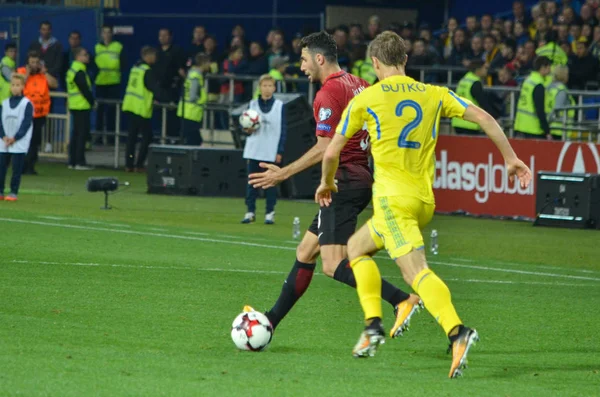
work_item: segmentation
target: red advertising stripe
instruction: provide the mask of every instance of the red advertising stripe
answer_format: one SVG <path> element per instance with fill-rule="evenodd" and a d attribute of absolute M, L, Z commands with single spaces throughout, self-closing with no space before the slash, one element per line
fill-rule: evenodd
<path fill-rule="evenodd" d="M 562 142 L 539 140 L 527 140 L 515 139 L 510 141 L 518 156 L 532 169 L 534 176 L 532 183 L 528 188 L 522 189 L 517 182 L 509 182 L 506 173 L 502 157 L 490 139 L 479 137 L 439 136 L 436 152 L 436 179 L 434 185 L 437 210 L 443 212 L 465 211 L 471 214 L 501 216 L 535 216 L 535 176 L 539 171 L 600 173 L 600 146 L 589 143 Z"/>

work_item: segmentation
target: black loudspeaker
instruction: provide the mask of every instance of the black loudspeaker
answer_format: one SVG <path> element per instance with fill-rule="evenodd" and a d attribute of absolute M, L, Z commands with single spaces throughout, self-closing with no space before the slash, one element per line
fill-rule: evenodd
<path fill-rule="evenodd" d="M 593 174 L 539 172 L 537 176 L 536 215 L 534 225 L 545 226 L 554 226 L 574 228 L 600 228 L 600 175 Z"/>
<path fill-rule="evenodd" d="M 242 157 L 242 151 L 234 149 L 210 149 L 187 146 L 165 145 L 151 145 L 149 150 L 147 184 L 149 193 L 231 197 L 244 197 L 247 183 L 246 162 Z"/>
<path fill-rule="evenodd" d="M 283 102 L 283 108 L 286 132 L 286 141 L 283 162 L 284 166 L 296 160 L 308 151 L 316 142 L 315 130 L 316 126 L 312 109 L 305 96 L 298 94 L 274 94 L 275 97 Z M 294 176 L 282 184 L 281 191 L 283 197 L 294 198 L 313 198 L 320 181 L 322 165 L 318 164 Z M 244 148 L 246 135 L 237 127 L 234 136 L 234 140 L 240 149 Z M 232 111 L 232 117 L 237 126 L 239 116 L 247 109 L 248 103 Z"/>

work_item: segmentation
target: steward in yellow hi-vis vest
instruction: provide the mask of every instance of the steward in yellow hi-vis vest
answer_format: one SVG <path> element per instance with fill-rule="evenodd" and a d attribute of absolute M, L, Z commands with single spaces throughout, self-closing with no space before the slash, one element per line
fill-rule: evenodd
<path fill-rule="evenodd" d="M 73 133 L 69 143 L 69 166 L 81 170 L 91 169 L 86 165 L 85 152 L 85 145 L 90 135 L 91 125 L 91 110 L 94 106 L 95 102 L 92 92 L 91 82 L 87 70 L 87 65 L 89 62 L 89 54 L 86 49 L 79 47 L 72 50 L 74 59 L 66 75 L 66 82 L 68 97 L 68 107 L 73 117 Z"/>
<path fill-rule="evenodd" d="M 109 25 L 103 25 L 101 33 L 101 41 L 95 45 L 94 51 L 95 55 L 94 61 L 98 72 L 95 79 L 96 95 L 98 99 L 119 100 L 122 94 L 122 77 L 126 63 L 123 45 L 119 42 L 113 40 L 113 28 Z M 106 104 L 100 103 L 97 108 L 96 127 L 96 131 L 114 131 L 116 126 L 116 106 L 113 104 Z"/>
<path fill-rule="evenodd" d="M 11 78 L 12 73 L 15 71 L 16 67 L 16 45 L 11 43 L 10 43 L 5 46 L 5 53 L 4 57 L 0 60 L 0 103 L 11 96 L 10 92 Z"/>
<path fill-rule="evenodd" d="M 159 85 L 152 71 L 152 67 L 155 63 L 157 58 L 157 52 L 156 48 L 146 46 L 141 49 L 141 60 L 131 69 L 127 86 L 123 102 L 123 111 L 128 113 L 128 137 L 126 149 L 126 170 L 131 172 L 135 170 L 143 172 L 148 149 L 152 139 L 152 129 L 151 120 L 153 109 L 153 104 L 154 98 L 157 94 Z M 136 160 L 135 152 L 137 139 L 139 134 L 143 135 L 138 155 Z"/>
<path fill-rule="evenodd" d="M 489 103 L 488 98 L 483 89 L 484 85 L 484 80 L 488 74 L 488 65 L 481 60 L 473 60 L 470 65 L 470 70 L 459 82 L 455 93 L 459 96 L 466 99 L 485 110 L 494 116 L 495 111 Z M 454 117 L 451 122 L 457 135 L 478 135 L 482 133 L 481 129 L 477 124 L 464 120 L 459 117 Z"/>
<path fill-rule="evenodd" d="M 207 92 L 205 87 L 203 73 L 210 71 L 210 58 L 204 54 L 200 53 L 195 56 L 194 65 L 188 72 L 184 85 L 184 94 L 182 99 L 178 102 L 177 116 L 182 119 L 183 133 L 186 145 L 200 146 L 202 143 L 202 139 L 200 131 L 204 110 L 205 103 L 207 102 Z"/>
<path fill-rule="evenodd" d="M 568 81 L 569 68 L 565 65 L 558 65 L 554 68 L 553 75 L 553 82 L 546 88 L 545 107 L 546 115 L 550 123 L 552 139 L 561 140 L 563 136 L 573 138 L 577 136 L 577 132 L 569 132 L 565 128 L 575 120 L 576 110 L 570 110 L 566 111 L 566 125 L 565 122 L 565 111 L 555 112 L 553 110 L 559 107 L 575 106 L 576 102 L 572 95 L 568 93 L 566 85 Z"/>
<path fill-rule="evenodd" d="M 552 64 L 549 58 L 543 56 L 535 58 L 534 65 L 534 69 L 522 84 L 518 102 L 514 126 L 515 134 L 520 138 L 536 138 L 541 139 L 550 137 L 550 128 L 547 121 L 545 109 L 545 92 L 546 78 L 550 73 Z"/>

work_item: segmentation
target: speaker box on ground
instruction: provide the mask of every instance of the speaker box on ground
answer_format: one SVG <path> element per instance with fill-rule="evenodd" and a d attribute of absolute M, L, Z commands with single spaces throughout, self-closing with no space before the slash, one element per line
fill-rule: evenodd
<path fill-rule="evenodd" d="M 234 149 L 217 149 L 170 145 L 151 145 L 149 150 L 147 184 L 149 193 L 209 196 L 240 197 L 245 196 L 247 182 L 246 163 L 242 156 L 242 151 Z"/>
<path fill-rule="evenodd" d="M 600 228 L 600 175 L 592 174 L 558 173 L 554 172 L 539 172 L 537 176 L 536 211 L 537 216 L 534 225 L 545 226 L 553 226 L 573 228 Z"/>

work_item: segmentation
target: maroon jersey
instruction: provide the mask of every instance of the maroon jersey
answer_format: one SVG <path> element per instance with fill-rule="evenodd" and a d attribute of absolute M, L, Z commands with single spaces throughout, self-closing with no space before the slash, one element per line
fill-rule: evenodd
<path fill-rule="evenodd" d="M 313 105 L 314 116 L 317 124 L 316 131 L 317 136 L 332 138 L 339 123 L 343 112 L 350 101 L 363 90 L 369 86 L 367 82 L 344 71 L 340 71 L 327 77 L 321 88 L 317 93 Z M 371 188 L 373 181 L 372 175 L 368 161 L 369 135 L 365 129 L 354 135 L 347 143 L 340 154 L 340 161 L 336 176 L 340 188 L 348 189 Z"/>

